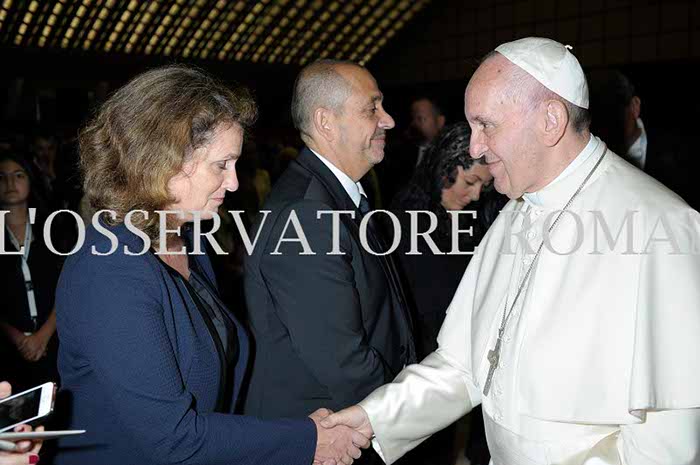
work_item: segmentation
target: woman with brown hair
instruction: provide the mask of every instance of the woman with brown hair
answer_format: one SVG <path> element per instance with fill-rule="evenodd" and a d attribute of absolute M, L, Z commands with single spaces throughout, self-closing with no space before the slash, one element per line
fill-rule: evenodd
<path fill-rule="evenodd" d="M 368 441 L 349 430 L 325 430 L 317 423 L 327 412 L 319 410 L 308 418 L 265 421 L 233 414 L 246 368 L 249 351 L 245 330 L 219 299 L 210 261 L 205 254 L 188 253 L 200 247 L 190 222 L 213 218 L 226 193 L 237 189 L 235 165 L 240 155 L 244 129 L 254 121 L 256 106 L 246 91 L 229 89 L 198 70 L 178 65 L 147 71 L 116 92 L 80 136 L 80 149 L 85 191 L 93 211 L 109 210 L 96 225 L 88 229 L 84 246 L 67 260 L 57 290 L 58 331 L 60 338 L 59 367 L 70 402 L 70 426 L 88 430 L 84 436 L 62 440 L 56 463 L 148 464 L 311 464 L 313 460 L 350 463 L 360 452 L 352 440 L 366 448 Z M 176 211 L 161 222 L 157 211 Z"/>

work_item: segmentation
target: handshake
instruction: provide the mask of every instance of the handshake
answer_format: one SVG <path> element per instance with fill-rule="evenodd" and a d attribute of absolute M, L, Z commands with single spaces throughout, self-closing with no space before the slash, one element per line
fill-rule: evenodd
<path fill-rule="evenodd" d="M 349 465 L 361 456 L 361 450 L 369 447 L 373 432 L 369 419 L 364 409 L 356 405 L 336 413 L 324 408 L 319 409 L 309 416 L 315 423 L 317 431 L 317 442 L 313 465 Z"/>

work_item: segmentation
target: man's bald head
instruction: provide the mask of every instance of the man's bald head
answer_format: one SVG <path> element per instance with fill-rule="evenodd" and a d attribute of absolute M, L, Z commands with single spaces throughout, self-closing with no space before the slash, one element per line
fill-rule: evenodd
<path fill-rule="evenodd" d="M 352 84 L 343 75 L 343 68 L 363 68 L 354 62 L 348 61 L 324 59 L 314 62 L 302 69 L 296 80 L 294 87 L 291 110 L 294 125 L 300 132 L 303 139 L 310 137 L 312 125 L 313 112 L 320 107 L 328 109 L 338 114 L 342 113 L 344 104 L 352 92 Z"/>
<path fill-rule="evenodd" d="M 492 51 L 483 58 L 482 64 L 494 65 L 501 69 L 502 81 L 501 90 L 505 96 L 521 107 L 524 112 L 528 113 L 538 107 L 544 102 L 554 100 L 561 102 L 566 108 L 569 120 L 569 125 L 578 133 L 582 133 L 590 127 L 590 114 L 588 110 L 577 106 L 563 98 L 546 87 L 527 72 L 496 51 Z"/>

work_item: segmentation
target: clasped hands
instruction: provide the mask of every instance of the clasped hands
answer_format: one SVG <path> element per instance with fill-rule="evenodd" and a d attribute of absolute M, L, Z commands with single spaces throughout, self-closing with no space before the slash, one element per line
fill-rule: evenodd
<path fill-rule="evenodd" d="M 324 408 L 319 409 L 309 416 L 315 423 L 317 430 L 317 444 L 314 459 L 314 465 L 349 465 L 362 454 L 360 449 L 367 449 L 370 445 L 371 439 L 374 434 L 367 414 L 360 406 L 352 406 L 336 413 Z"/>
<path fill-rule="evenodd" d="M 17 342 L 16 347 L 24 359 L 28 361 L 33 362 L 40 360 L 42 357 L 46 356 L 49 339 L 45 337 L 39 332 L 23 337 Z"/>

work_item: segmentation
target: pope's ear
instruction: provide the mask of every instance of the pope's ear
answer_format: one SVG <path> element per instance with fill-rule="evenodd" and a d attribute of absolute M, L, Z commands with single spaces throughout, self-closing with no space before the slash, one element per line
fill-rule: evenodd
<path fill-rule="evenodd" d="M 323 107 L 318 107 L 313 113 L 313 121 L 312 121 L 315 132 L 319 134 L 322 138 L 328 142 L 332 142 L 335 138 L 335 131 L 334 131 L 336 124 L 333 112 Z"/>
<path fill-rule="evenodd" d="M 543 141 L 546 145 L 551 147 L 557 144 L 561 139 L 566 131 L 567 126 L 569 122 L 569 114 L 567 109 L 563 102 L 554 99 L 544 102 L 544 109 L 543 114 L 544 120 L 542 126 L 542 133 Z"/>

